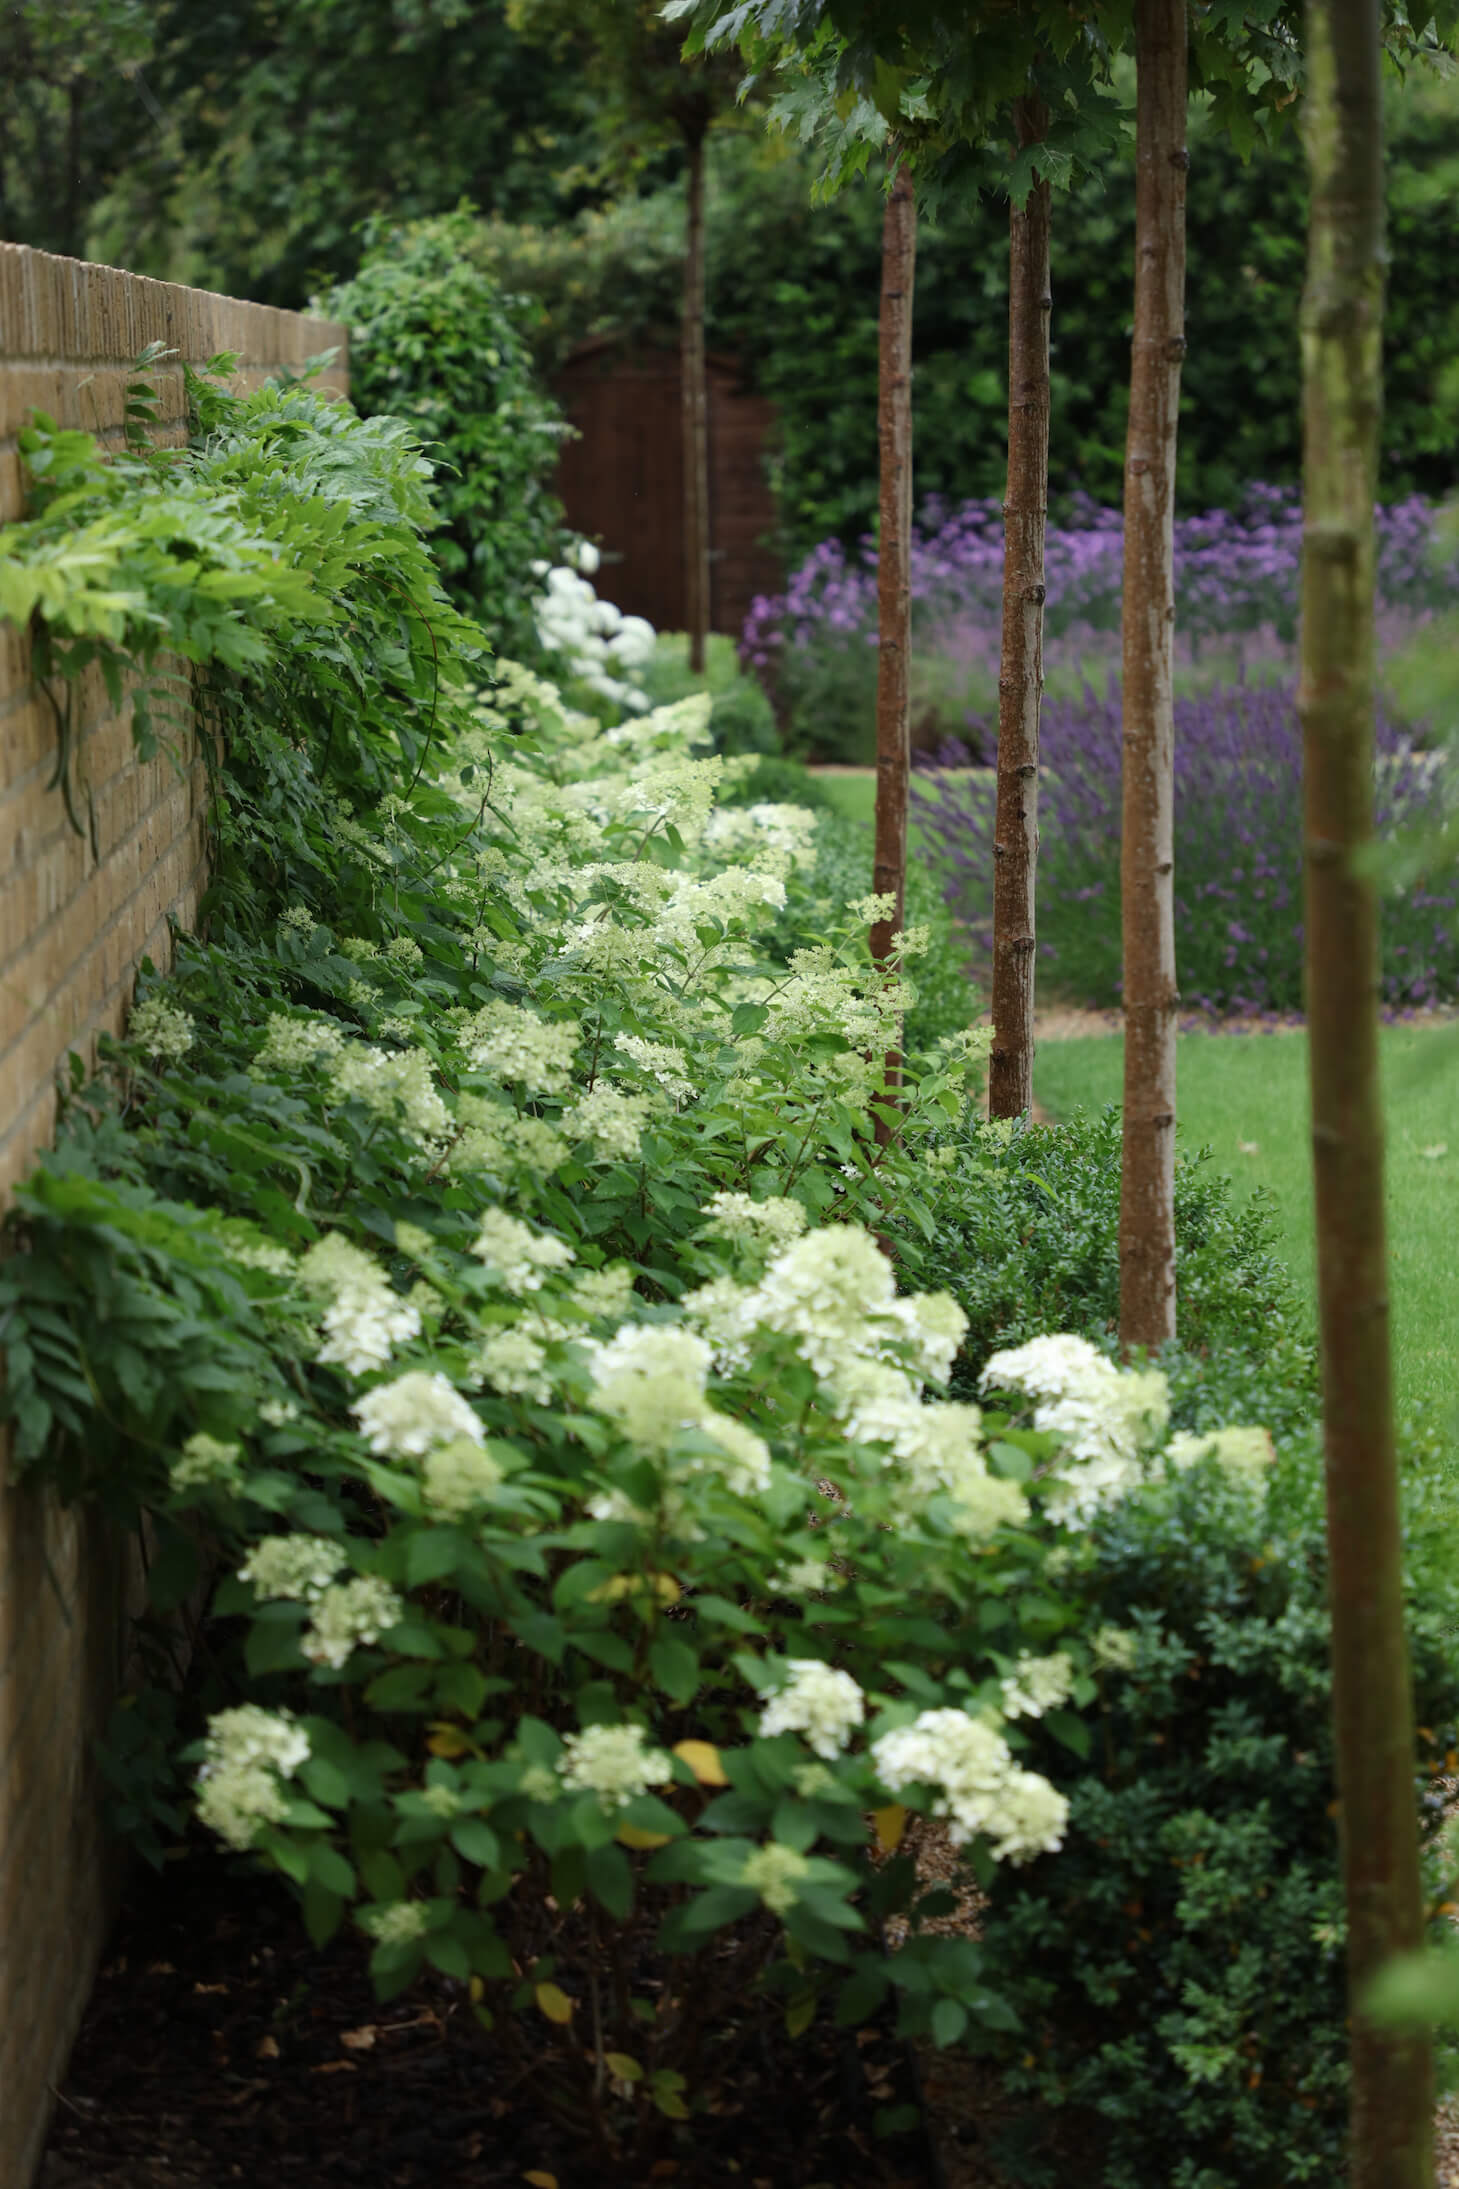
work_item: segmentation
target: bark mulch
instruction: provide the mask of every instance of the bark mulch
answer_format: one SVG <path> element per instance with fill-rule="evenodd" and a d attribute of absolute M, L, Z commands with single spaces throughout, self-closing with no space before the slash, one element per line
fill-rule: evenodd
<path fill-rule="evenodd" d="M 275 1881 L 199 1847 L 155 1877 L 136 1870 L 59 2097 L 37 2189 L 285 2189 L 501 2189 L 527 2181 L 560 2189 L 659 2183 L 701 2189 L 935 2189 L 942 2178 L 922 2128 L 878 2138 L 876 2114 L 915 2105 L 917 2068 L 886 2027 L 843 2033 L 820 2023 L 791 2044 L 778 2007 L 742 2000 L 734 2024 L 716 2032 L 708 2109 L 681 2126 L 665 2122 L 648 2158 L 584 2156 L 549 2119 L 541 2093 L 567 2067 L 552 2025 L 530 2014 L 528 2067 L 476 2027 L 463 1986 L 436 1975 L 384 2006 L 374 1998 L 359 1937 L 343 1933 L 321 1951 L 307 1941 L 295 1904 Z"/>

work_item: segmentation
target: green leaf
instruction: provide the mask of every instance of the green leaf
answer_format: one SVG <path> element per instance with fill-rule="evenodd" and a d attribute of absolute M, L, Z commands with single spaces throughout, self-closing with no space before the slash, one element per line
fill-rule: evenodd
<path fill-rule="evenodd" d="M 697 1654 L 684 1642 L 670 1634 L 661 1634 L 652 1644 L 649 1654 L 650 1669 L 659 1686 L 678 1704 L 687 1704 L 698 1691 L 700 1671 Z"/>

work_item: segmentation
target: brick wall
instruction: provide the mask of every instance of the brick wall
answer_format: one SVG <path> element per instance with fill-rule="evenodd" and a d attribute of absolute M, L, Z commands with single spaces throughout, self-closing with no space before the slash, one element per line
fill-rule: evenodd
<path fill-rule="evenodd" d="M 98 1829 L 95 1776 L 88 1749 L 116 1693 L 136 1572 L 128 1551 L 95 1518 L 63 1513 L 30 1494 L 0 1488 L 0 2189 L 30 2189 L 50 2107 L 95 1969 L 117 1876 Z M 94 844 L 71 829 L 59 791 L 46 789 L 54 757 L 55 717 L 31 684 L 27 643 L 0 623 L 0 1200 L 53 1131 L 55 1078 L 73 1048 L 89 1055 L 101 1030 L 119 1031 L 139 959 L 166 962 L 170 919 L 189 924 L 204 876 L 204 774 L 196 752 L 139 766 L 133 757 L 127 710 L 111 711 L 99 680 L 85 681 L 75 697 L 76 775 Z M 325 322 L 0 244 L 0 524 L 21 514 L 23 486 L 16 436 L 34 408 L 118 445 L 130 362 L 156 340 L 179 355 L 157 373 L 162 436 L 176 442 L 186 430 L 182 364 L 236 350 L 246 385 L 337 346 L 326 384 L 344 389 L 345 330 Z"/>

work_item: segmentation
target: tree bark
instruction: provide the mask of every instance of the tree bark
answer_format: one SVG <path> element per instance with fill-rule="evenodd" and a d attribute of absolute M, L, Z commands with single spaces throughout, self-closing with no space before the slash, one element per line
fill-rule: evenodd
<path fill-rule="evenodd" d="M 1008 467 L 1005 518 L 994 860 L 992 1009 L 994 1032 L 988 1087 L 990 1117 L 1017 1118 L 1031 1112 L 1034 1041 L 1039 744 L 1045 582 L 1044 565 L 1049 442 L 1050 185 L 1041 178 L 1022 207 L 1010 207 Z M 1040 141 L 1047 130 L 1047 111 L 1028 96 L 1016 102 L 1014 118 L 1020 147 Z"/>
<path fill-rule="evenodd" d="M 893 916 L 874 923 L 869 934 L 872 956 L 889 974 L 896 969 L 893 938 L 904 926 L 910 750 L 910 550 L 912 499 L 911 351 L 916 238 L 916 205 L 912 179 L 905 165 L 898 163 L 886 201 L 882 245 L 878 373 L 879 497 L 876 776 L 873 891 L 894 899 Z M 901 1079 L 901 1053 L 892 1050 L 885 1059 L 886 1103 L 895 1102 Z M 885 1118 L 875 1118 L 876 1141 L 885 1144 L 891 1132 Z"/>
<path fill-rule="evenodd" d="M 1187 60 L 1185 0 L 1136 0 L 1137 167 L 1134 329 L 1124 497 L 1122 922 L 1125 1041 L 1122 1178 L 1119 1222 L 1121 1347 L 1157 1347 L 1175 1336 L 1174 1180 L 1176 983 L 1173 882 L 1173 653 L 1174 613 L 1173 524 L 1179 388 L 1184 332 Z"/>
<path fill-rule="evenodd" d="M 704 201 L 705 130 L 686 128 L 687 178 L 687 220 L 681 336 L 681 390 L 684 490 L 685 607 L 690 669 L 695 675 L 704 673 L 710 618 L 710 558 L 708 408 L 705 356 Z"/>
<path fill-rule="evenodd" d="M 1306 129 L 1311 185 L 1308 268 L 1302 308 L 1305 501 L 1299 710 L 1303 725 L 1305 950 L 1340 1830 L 1347 1911 L 1352 2079 L 1350 2166 L 1352 2189 L 1428 2189 L 1432 2181 L 1432 2077 L 1428 2045 L 1415 2037 L 1372 2027 L 1361 2011 L 1367 1983 L 1390 1956 L 1420 1947 L 1424 1928 L 1413 1786 L 1414 1728 L 1404 1627 L 1402 1556 L 1390 1371 L 1381 1106 L 1377 1046 L 1379 971 L 1377 894 L 1354 857 L 1374 834 L 1374 503 L 1378 476 L 1383 288 L 1383 193 L 1379 0 L 1309 0 Z"/>

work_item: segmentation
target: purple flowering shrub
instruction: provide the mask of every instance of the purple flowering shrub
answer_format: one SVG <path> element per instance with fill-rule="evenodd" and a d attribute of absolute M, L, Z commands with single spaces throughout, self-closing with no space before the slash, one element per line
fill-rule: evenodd
<path fill-rule="evenodd" d="M 1292 1012 L 1301 1008 L 1300 728 L 1290 687 L 1239 682 L 1176 703 L 1175 874 L 1177 964 L 1184 1005 L 1212 1013 Z M 1079 700 L 1048 700 L 1043 713 L 1038 922 L 1041 983 L 1064 998 L 1095 1006 L 1118 1005 L 1121 988 L 1120 902 L 1121 711 L 1118 687 L 1111 681 L 1102 697 L 1088 686 Z M 940 857 L 948 899 L 984 944 L 991 940 L 993 800 L 989 777 L 966 771 L 967 751 L 948 746 L 928 776 L 936 795 L 913 792 L 917 823 Z M 1384 903 L 1383 998 L 1394 1008 L 1427 1005 L 1459 991 L 1459 873 L 1421 880 Z M 1381 707 L 1378 726 L 1378 824 L 1384 836 L 1424 819 L 1435 797 L 1434 759 Z"/>
<path fill-rule="evenodd" d="M 872 756 L 876 665 L 876 550 L 866 538 L 856 555 L 832 538 L 819 544 L 792 575 L 783 594 L 754 601 L 741 641 L 742 659 L 773 687 L 792 748 L 826 759 L 867 760 Z M 1301 504 L 1292 489 L 1254 485 L 1239 508 L 1181 519 L 1176 526 L 1178 653 L 1189 683 L 1242 670 L 1271 673 L 1288 666 L 1299 606 Z M 935 498 L 925 503 L 912 546 L 914 740 L 929 749 L 951 735 L 978 747 L 982 720 L 996 704 L 1003 548 L 1001 509 L 991 500 L 953 505 Z M 1066 524 L 1049 527 L 1046 551 L 1046 667 L 1051 691 L 1070 696 L 1117 664 L 1123 539 L 1122 514 L 1075 495 Z M 1418 496 L 1378 511 L 1379 592 L 1389 624 L 1405 624 L 1432 611 L 1452 583 L 1454 572 L 1436 563 L 1432 505 Z"/>

